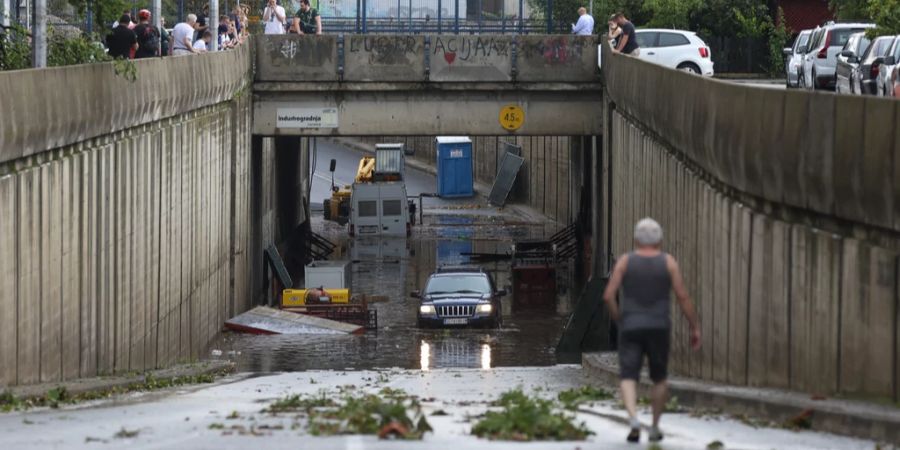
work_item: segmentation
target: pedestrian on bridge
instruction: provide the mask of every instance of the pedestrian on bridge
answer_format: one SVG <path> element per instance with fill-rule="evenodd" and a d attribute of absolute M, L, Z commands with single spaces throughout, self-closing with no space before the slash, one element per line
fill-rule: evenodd
<path fill-rule="evenodd" d="M 662 440 L 663 436 L 659 428 L 659 420 L 668 398 L 667 369 L 669 356 L 671 320 L 670 311 L 671 304 L 670 291 L 674 291 L 679 305 L 690 326 L 692 349 L 699 350 L 701 340 L 699 322 L 693 305 L 686 290 L 676 258 L 661 251 L 662 227 L 650 217 L 638 221 L 634 232 L 635 250 L 620 257 L 616 263 L 612 275 L 604 293 L 604 300 L 612 318 L 618 325 L 619 334 L 618 345 L 621 396 L 629 416 L 631 430 L 627 437 L 628 442 L 639 442 L 641 425 L 636 416 L 637 386 L 645 355 L 648 361 L 650 378 L 654 384 L 651 393 L 653 422 L 649 434 L 649 441 L 654 442 Z M 616 304 L 616 292 L 622 287 L 622 303 Z"/>
<path fill-rule="evenodd" d="M 113 58 L 117 58 L 132 59 L 134 51 L 138 48 L 138 44 L 137 35 L 127 26 L 130 22 L 130 16 L 122 15 L 118 24 L 106 38 L 106 42 L 108 49 L 108 55 Z"/>
<path fill-rule="evenodd" d="M 586 7 L 580 7 L 578 10 L 579 17 L 576 23 L 572 25 L 572 33 L 576 35 L 592 35 L 594 28 L 594 20 L 592 16 L 588 14 Z"/>
<path fill-rule="evenodd" d="M 277 4 L 277 0 L 268 0 L 267 6 L 264 11 L 263 18 L 263 22 L 265 23 L 264 34 L 285 34 L 286 16 L 285 9 L 281 6 Z"/>
<path fill-rule="evenodd" d="M 312 8 L 310 4 L 310 0 L 300 0 L 300 7 L 293 20 L 291 32 L 303 35 L 308 34 L 322 35 L 322 28 L 321 17 L 315 8 Z"/>
<path fill-rule="evenodd" d="M 196 53 L 193 48 L 194 26 L 197 20 L 197 16 L 193 14 L 188 14 L 186 18 L 186 22 L 179 23 L 174 27 L 172 35 L 173 44 L 172 44 L 174 56 L 185 55 Z"/>
<path fill-rule="evenodd" d="M 160 48 L 161 36 L 158 28 L 150 23 L 151 13 L 149 10 L 143 9 L 138 12 L 139 23 L 133 30 L 137 37 L 138 47 L 135 53 L 135 58 L 146 58 L 160 56 Z"/>
<path fill-rule="evenodd" d="M 622 31 L 618 39 L 616 48 L 614 50 L 621 53 L 633 56 L 639 56 L 640 50 L 636 37 L 636 31 L 634 25 L 627 19 L 623 13 L 619 12 L 612 15 L 611 19 L 616 22 Z"/>

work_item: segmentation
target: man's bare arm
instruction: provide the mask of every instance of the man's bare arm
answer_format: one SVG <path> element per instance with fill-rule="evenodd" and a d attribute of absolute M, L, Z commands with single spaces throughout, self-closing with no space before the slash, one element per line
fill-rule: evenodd
<path fill-rule="evenodd" d="M 629 39 L 629 35 L 623 33 L 620 38 L 618 44 L 616 48 L 616 51 L 621 52 L 627 43 Z"/>
<path fill-rule="evenodd" d="M 696 311 L 686 289 L 680 269 L 676 260 L 671 255 L 667 255 L 667 265 L 672 281 L 672 286 L 676 296 L 678 303 L 682 310 L 683 314 L 688 321 L 691 329 L 691 344 L 694 349 L 700 348 L 700 326 Z"/>
<path fill-rule="evenodd" d="M 603 297 L 611 316 L 614 321 L 618 321 L 620 316 L 618 306 L 615 300 L 617 292 L 621 284 L 627 265 L 628 256 L 624 255 L 616 262 L 609 282 L 605 290 Z"/>

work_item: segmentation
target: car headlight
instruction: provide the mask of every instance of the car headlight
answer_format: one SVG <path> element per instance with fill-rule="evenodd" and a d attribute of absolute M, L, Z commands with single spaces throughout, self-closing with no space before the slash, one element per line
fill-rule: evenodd
<path fill-rule="evenodd" d="M 420 308 L 420 313 L 423 314 L 433 314 L 435 313 L 435 309 L 433 305 L 421 305 Z"/>
<path fill-rule="evenodd" d="M 477 312 L 480 313 L 491 313 L 493 308 L 491 304 L 480 304 L 478 305 L 477 306 Z"/>

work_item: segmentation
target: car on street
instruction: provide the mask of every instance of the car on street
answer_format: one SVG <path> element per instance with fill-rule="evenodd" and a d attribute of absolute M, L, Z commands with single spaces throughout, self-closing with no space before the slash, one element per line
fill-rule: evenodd
<path fill-rule="evenodd" d="M 799 70 L 801 61 L 803 56 L 806 52 L 808 42 L 813 30 L 803 30 L 798 35 L 794 41 L 792 47 L 785 48 L 784 52 L 787 59 L 785 64 L 786 82 L 788 88 L 797 88 L 799 85 Z"/>
<path fill-rule="evenodd" d="M 862 32 L 851 35 L 841 52 L 836 56 L 836 82 L 835 89 L 837 93 L 848 94 L 853 94 L 855 83 L 851 81 L 858 66 L 860 56 L 866 52 L 871 42 Z"/>
<path fill-rule="evenodd" d="M 639 58 L 646 61 L 704 76 L 714 76 L 714 64 L 711 59 L 711 51 L 705 42 L 693 32 L 673 29 L 638 29 L 636 33 L 636 39 L 640 47 Z"/>
<path fill-rule="evenodd" d="M 892 76 L 900 65 L 900 35 L 894 36 L 891 47 L 885 56 L 876 81 L 876 95 L 887 97 L 893 97 L 894 83 Z"/>
<path fill-rule="evenodd" d="M 854 72 L 854 80 L 856 83 L 856 93 L 864 95 L 876 95 L 877 79 L 881 65 L 893 42 L 894 38 L 891 36 L 882 36 L 873 40 L 872 43 L 866 51 L 860 58 L 859 63 Z"/>
<path fill-rule="evenodd" d="M 462 267 L 448 267 L 439 269 L 429 277 L 423 290 L 411 292 L 411 296 L 421 300 L 418 306 L 417 323 L 420 328 L 433 327 L 482 327 L 489 328 L 498 327 L 502 324 L 501 305 L 501 298 L 506 295 L 506 290 L 497 290 L 491 275 L 480 268 Z"/>
<path fill-rule="evenodd" d="M 874 24 L 860 23 L 838 23 L 830 22 L 815 30 L 810 39 L 807 53 L 802 57 L 800 86 L 807 89 L 833 89 L 836 83 L 835 72 L 837 55 L 841 52 L 851 35 L 874 27 Z"/>

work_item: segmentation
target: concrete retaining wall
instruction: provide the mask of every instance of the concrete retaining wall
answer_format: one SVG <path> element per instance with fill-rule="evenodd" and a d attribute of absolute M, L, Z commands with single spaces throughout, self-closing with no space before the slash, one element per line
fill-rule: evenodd
<path fill-rule="evenodd" d="M 239 92 L 249 86 L 250 57 L 248 48 L 230 52 L 138 62 L 138 81 L 129 83 L 116 76 L 109 64 L 0 73 L 0 117 L 0 329 L 0 385 L 36 383 L 161 367 L 200 357 L 226 318 L 251 306 L 251 274 L 262 271 L 260 254 L 251 255 L 251 150 L 250 140 L 251 95 Z M 277 189 L 272 182 L 263 189 L 268 193 Z M 20 95 L 23 88 L 33 96 Z"/>
<path fill-rule="evenodd" d="M 702 323 L 703 347 L 699 353 L 690 351 L 688 327 L 678 311 L 674 311 L 673 370 L 680 374 L 729 384 L 786 388 L 827 395 L 841 394 L 898 400 L 900 346 L 897 341 L 898 313 L 898 251 L 866 240 L 821 230 L 800 220 L 790 222 L 750 207 L 706 181 L 708 176 L 622 114 L 613 111 L 609 155 L 612 164 L 611 249 L 616 256 L 631 250 L 633 224 L 646 215 L 658 219 L 665 229 L 665 249 L 678 258 Z"/>

